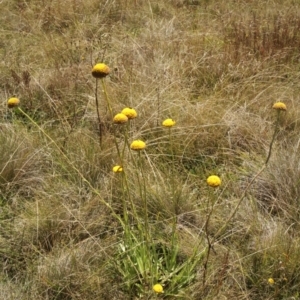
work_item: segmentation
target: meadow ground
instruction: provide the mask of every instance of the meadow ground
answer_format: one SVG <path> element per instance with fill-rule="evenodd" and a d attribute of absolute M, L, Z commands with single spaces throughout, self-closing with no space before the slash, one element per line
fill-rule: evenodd
<path fill-rule="evenodd" d="M 0 4 L 0 193 L 0 299 L 74 300 L 117 299 L 236 299 L 243 300 L 300 299 L 300 126 L 298 122 L 300 115 L 300 2 L 292 0 L 257 1 L 221 0 L 145 0 L 64 0 L 3 0 Z M 102 78 L 94 78 L 92 68 L 99 62 L 109 67 L 109 74 Z M 16 96 L 20 101 L 19 105 L 9 108 L 7 101 Z M 108 72 L 102 64 L 98 72 Z"/>

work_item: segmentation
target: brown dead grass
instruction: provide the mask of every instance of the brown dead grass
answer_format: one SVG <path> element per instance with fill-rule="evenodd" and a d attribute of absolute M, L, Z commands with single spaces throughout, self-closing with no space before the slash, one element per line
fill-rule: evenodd
<path fill-rule="evenodd" d="M 1 178 L 0 257 L 4 267 L 0 275 L 0 296 L 4 299 L 136 299 L 125 290 L 126 285 L 113 266 L 118 261 L 116 246 L 123 233 L 119 223 L 99 198 L 111 204 L 117 214 L 122 215 L 122 190 L 120 182 L 111 172 L 111 167 L 119 162 L 114 146 L 114 129 L 103 93 L 99 90 L 100 110 L 104 125 L 103 145 L 100 150 L 94 96 L 95 82 L 90 73 L 92 64 L 102 61 L 108 64 L 112 71 L 106 81 L 107 91 L 115 114 L 126 106 L 135 107 L 139 117 L 132 122 L 129 134 L 130 140 L 140 138 L 147 142 L 147 151 L 143 157 L 151 226 L 160 239 L 167 242 L 173 218 L 178 219 L 179 245 L 182 257 L 188 256 L 196 243 L 205 245 L 204 227 L 211 195 L 205 184 L 205 178 L 213 173 L 221 176 L 223 183 L 209 226 L 209 234 L 213 237 L 234 209 L 247 185 L 265 161 L 274 129 L 275 113 L 271 107 L 276 100 L 284 101 L 289 109 L 282 117 L 269 165 L 249 190 L 238 212 L 216 244 L 208 264 L 206 284 L 203 284 L 203 265 L 197 267 L 195 281 L 176 295 L 163 294 L 165 299 L 298 299 L 299 282 L 299 229 L 299 150 L 299 47 L 300 5 L 294 1 L 132 1 L 37 1 L 3 1 L 0 37 L 0 87 L 2 119 L 0 129 L 1 150 L 0 169 Z M 21 98 L 21 106 L 53 139 L 70 160 L 66 161 L 51 142 L 19 113 L 6 110 L 6 100 L 13 95 Z M 133 159 L 129 155 L 124 167 L 128 169 L 132 200 L 140 217 L 143 212 Z M 167 131 L 159 127 L 168 116 L 176 120 L 176 126 L 172 129 L 173 153 L 170 149 Z M 117 142 L 122 145 L 122 129 L 116 129 Z M 155 299 L 149 290 L 141 299 Z M 267 279 L 273 277 L 276 286 L 268 286 Z M 176 183 L 176 194 L 172 193 L 172 177 Z M 96 197 L 91 186 L 100 193 Z M 80 173 L 75 172 L 72 163 Z"/>

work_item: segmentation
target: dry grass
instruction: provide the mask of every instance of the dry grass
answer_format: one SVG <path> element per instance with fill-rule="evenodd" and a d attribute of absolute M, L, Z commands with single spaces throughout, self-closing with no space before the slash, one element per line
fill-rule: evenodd
<path fill-rule="evenodd" d="M 5 0 L 1 2 L 0 35 L 0 94 L 2 99 L 0 129 L 0 259 L 3 265 L 0 275 L 0 299 L 7 299 L 198 299 L 299 299 L 299 215 L 300 184 L 299 149 L 299 87 L 300 5 L 295 1 L 189 1 L 185 0 L 153 1 L 120 0 L 12 1 Z M 141 156 L 126 149 L 125 128 L 114 126 L 100 83 L 99 88 L 100 113 L 102 118 L 103 140 L 100 148 L 95 99 L 95 80 L 91 75 L 91 67 L 97 62 L 106 62 L 112 70 L 105 82 L 113 113 L 117 113 L 127 106 L 137 109 L 138 117 L 131 122 L 128 134 L 129 140 L 142 139 L 148 144 Z M 287 104 L 288 111 L 282 114 L 269 163 L 251 185 L 246 188 L 266 161 L 275 126 L 276 113 L 272 108 L 273 103 L 280 100 Z M 121 161 L 114 143 L 124 149 L 126 181 L 110 170 Z M 7 110 L 6 100 L 13 96 L 20 97 L 22 109 L 37 123 L 32 123 L 18 110 Z M 212 192 L 204 181 L 211 173 L 222 177 L 222 186 Z M 139 269 L 139 255 L 148 263 L 160 266 L 144 273 Z M 165 118 L 173 118 L 177 125 L 171 129 L 171 140 L 167 129 L 160 126 Z M 156 281 L 164 283 L 165 294 L 154 295 L 151 287 Z M 268 278 L 274 278 L 275 285 L 268 284 Z M 228 218 L 238 205 L 238 209 L 232 218 Z M 127 249 L 123 254 L 119 249 L 122 245 Z M 225 231 L 219 231 L 226 222 Z"/>

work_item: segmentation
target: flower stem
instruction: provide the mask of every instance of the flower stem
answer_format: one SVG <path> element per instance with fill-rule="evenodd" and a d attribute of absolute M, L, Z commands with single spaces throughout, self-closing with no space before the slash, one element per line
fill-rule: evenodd
<path fill-rule="evenodd" d="M 99 138 L 100 146 L 102 149 L 102 134 L 103 136 L 102 129 L 102 125 L 100 115 L 99 109 L 98 92 L 98 79 L 96 78 L 95 92 L 95 96 L 96 108 L 98 121 L 99 131 Z"/>
<path fill-rule="evenodd" d="M 111 117 L 112 120 L 114 116 L 113 115 L 112 106 L 111 108 L 110 100 L 107 93 L 106 85 L 103 77 L 101 80 L 101 82 L 102 86 L 104 95 L 105 97 L 105 99 L 107 103 L 108 107 Z"/>
<path fill-rule="evenodd" d="M 213 198 L 213 202 L 210 209 L 209 213 L 208 213 L 204 227 L 204 230 L 207 241 L 208 246 L 206 256 L 204 263 L 203 270 L 203 286 L 204 286 L 206 282 L 206 278 L 208 261 L 210 256 L 211 250 L 213 250 L 214 252 L 213 244 L 209 236 L 209 229 L 208 229 L 210 218 L 213 212 L 218 199 L 214 194 L 213 196 L 209 198 Z M 209 202 L 208 205 L 209 207 Z"/>
<path fill-rule="evenodd" d="M 278 131 L 280 116 L 280 110 L 278 110 L 277 113 L 277 117 L 274 131 L 273 135 L 269 148 L 269 150 L 267 158 L 265 162 L 265 165 L 267 165 L 271 156 L 272 148 L 273 144 L 275 140 L 276 134 L 277 136 Z"/>
<path fill-rule="evenodd" d="M 266 165 L 263 165 L 263 166 L 256 174 L 249 183 L 245 189 L 237 204 L 235 208 L 231 214 L 228 218 L 223 226 L 218 230 L 213 239 L 211 242 L 213 244 L 218 237 L 224 232 L 229 224 L 229 223 L 234 217 L 240 205 L 245 197 L 247 192 L 252 185 L 253 183 L 256 179 L 263 171 L 266 167 Z"/>
<path fill-rule="evenodd" d="M 278 131 L 280 116 L 280 111 L 277 112 L 277 117 L 274 131 L 271 142 L 270 141 L 269 151 L 265 163 L 252 179 L 246 187 L 235 208 L 232 213 L 226 221 L 224 225 L 219 229 L 211 243 L 214 243 L 216 239 L 220 236 L 227 227 L 229 223 L 233 218 L 237 212 L 238 209 L 240 205 L 245 197 L 248 190 L 249 190 L 253 183 L 257 178 L 264 170 L 266 168 L 271 156 L 273 143 L 274 143 L 276 135 L 277 135 Z"/>
<path fill-rule="evenodd" d="M 169 140 L 171 156 L 172 168 L 171 173 L 172 171 L 171 178 L 172 194 L 173 201 L 174 201 L 175 193 L 175 180 L 174 176 L 175 172 L 175 162 L 173 148 L 173 143 L 171 133 L 171 127 L 169 127 L 168 130 Z"/>
<path fill-rule="evenodd" d="M 141 157 L 141 151 L 138 151 L 139 158 L 139 162 L 138 163 L 142 176 L 143 184 L 142 182 L 141 192 L 141 196 L 143 200 L 144 208 L 145 224 L 145 228 L 147 240 L 148 240 L 149 232 L 148 215 L 148 207 L 146 189 L 146 184 L 145 175 L 143 171 L 143 169 Z"/>

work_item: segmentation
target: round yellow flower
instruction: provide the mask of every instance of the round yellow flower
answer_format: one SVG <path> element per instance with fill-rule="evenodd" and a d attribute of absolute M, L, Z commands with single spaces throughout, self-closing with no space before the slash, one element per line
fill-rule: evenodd
<path fill-rule="evenodd" d="M 277 102 L 273 105 L 273 109 L 286 111 L 287 109 L 286 105 L 284 104 L 286 103 L 281 102 Z"/>
<path fill-rule="evenodd" d="M 110 72 L 110 70 L 108 66 L 106 64 L 102 63 L 99 63 L 95 65 L 92 69 L 92 73 L 93 77 L 98 78 L 103 78 L 107 76 Z"/>
<path fill-rule="evenodd" d="M 153 291 L 156 293 L 163 293 L 164 291 L 163 290 L 163 286 L 160 284 L 155 284 L 153 287 Z"/>
<path fill-rule="evenodd" d="M 173 120 L 171 119 L 167 119 L 163 121 L 162 125 L 165 127 L 171 127 L 175 125 L 177 123 Z"/>
<path fill-rule="evenodd" d="M 123 113 L 119 113 L 115 115 L 113 119 L 113 122 L 116 124 L 122 124 L 127 122 L 128 121 L 128 117 L 124 114 Z"/>
<path fill-rule="evenodd" d="M 123 168 L 121 166 L 117 165 L 113 167 L 113 172 L 116 173 L 124 171 L 123 170 Z"/>
<path fill-rule="evenodd" d="M 7 102 L 8 109 L 9 108 L 13 108 L 18 106 L 20 102 L 21 101 L 17 98 L 14 97 L 10 98 Z"/>
<path fill-rule="evenodd" d="M 268 282 L 270 285 L 274 285 L 275 283 L 274 279 L 273 278 L 269 278 L 268 281 Z"/>
<path fill-rule="evenodd" d="M 207 184 L 212 187 L 217 187 L 221 185 L 221 180 L 218 176 L 214 175 L 212 175 L 208 177 L 207 180 Z"/>
<path fill-rule="evenodd" d="M 121 113 L 125 114 L 128 118 L 129 119 L 133 119 L 137 117 L 137 113 L 135 109 L 131 108 L 127 108 L 129 107 L 125 108 L 124 108 Z"/>
<path fill-rule="evenodd" d="M 146 148 L 146 146 L 145 142 L 144 142 L 141 140 L 136 140 L 132 142 L 130 146 L 131 149 L 134 150 L 142 150 Z"/>

